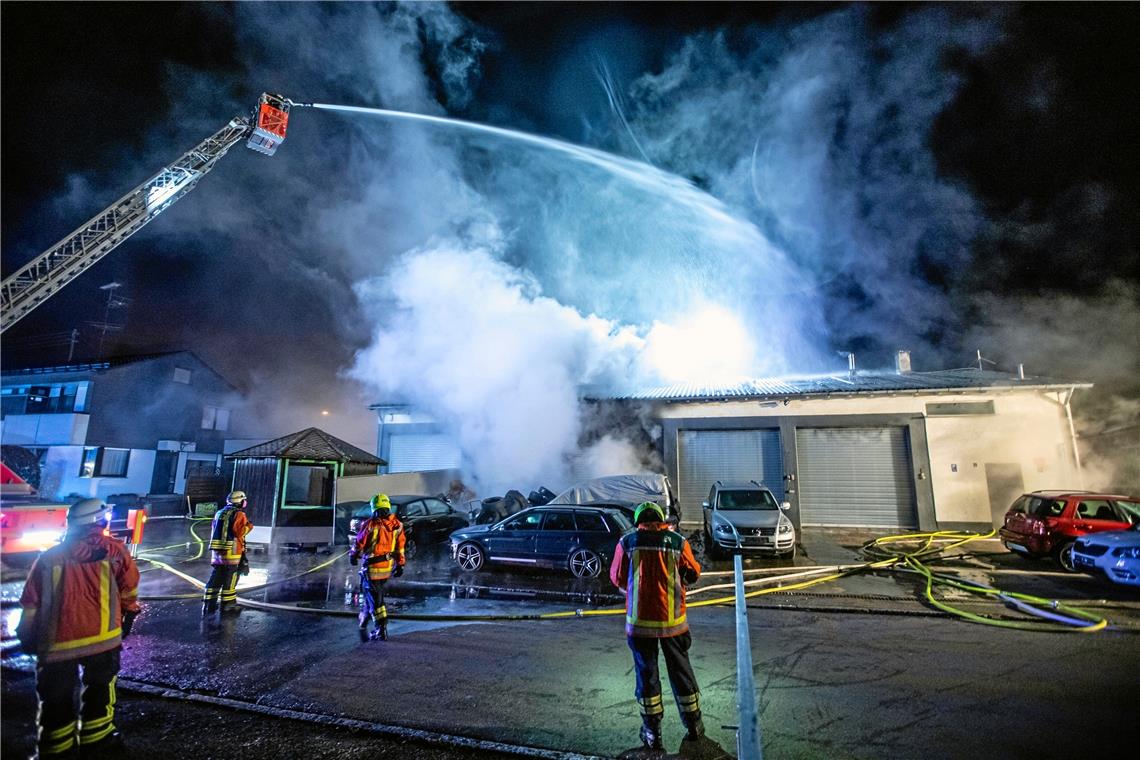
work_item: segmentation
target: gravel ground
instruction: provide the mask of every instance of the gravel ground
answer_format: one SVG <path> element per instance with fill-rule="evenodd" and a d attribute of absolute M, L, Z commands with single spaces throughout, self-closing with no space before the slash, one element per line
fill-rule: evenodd
<path fill-rule="evenodd" d="M 279 760 L 283 758 L 302 757 L 314 760 L 362 760 L 381 757 L 398 757 L 402 760 L 452 760 L 475 757 L 494 760 L 519 756 L 461 748 L 446 748 L 354 731 L 259 715 L 202 704 L 150 696 L 119 689 L 115 723 L 125 736 L 129 757 L 165 757 L 208 760 L 233 760 L 237 746 L 242 760 Z M 29 756 L 33 748 L 35 701 L 33 674 L 4 669 L 0 682 L 3 708 L 0 718 L 0 755 L 6 760 Z"/>

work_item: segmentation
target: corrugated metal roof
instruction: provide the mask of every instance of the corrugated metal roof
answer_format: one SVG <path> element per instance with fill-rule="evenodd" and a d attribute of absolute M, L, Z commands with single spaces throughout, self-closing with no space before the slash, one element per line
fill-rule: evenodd
<path fill-rule="evenodd" d="M 1020 379 L 1016 376 L 994 371 L 967 368 L 929 372 L 913 372 L 901 374 L 892 372 L 857 372 L 854 376 L 844 373 L 822 376 L 749 380 L 730 385 L 716 386 L 693 384 L 681 384 L 606 394 L 591 394 L 590 398 L 603 399 L 682 401 L 729 399 L 746 399 L 819 395 L 966 390 L 995 389 L 1090 388 L 1093 384 L 1038 377 Z"/>
<path fill-rule="evenodd" d="M 226 459 L 268 457 L 292 460 L 334 461 L 381 465 L 387 464 L 385 461 L 318 428 L 312 427 L 292 434 L 228 454 Z"/>

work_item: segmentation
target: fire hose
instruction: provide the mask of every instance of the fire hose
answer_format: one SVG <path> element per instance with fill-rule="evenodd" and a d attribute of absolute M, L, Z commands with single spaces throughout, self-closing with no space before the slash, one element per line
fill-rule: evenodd
<path fill-rule="evenodd" d="M 1107 619 L 1058 601 L 1015 592 L 1008 592 L 983 584 L 932 571 L 925 562 L 946 560 L 945 552 L 993 535 L 946 531 L 937 531 L 880 537 L 864 544 L 861 552 L 871 560 L 860 564 L 826 566 L 752 579 L 744 582 L 746 586 L 766 586 L 744 593 L 745 599 L 800 590 L 854 575 L 888 569 L 918 576 L 924 581 L 924 597 L 930 605 L 943 612 L 972 623 L 1029 631 L 1090 633 L 1104 630 L 1108 625 Z M 489 621 L 549 620 L 624 615 L 624 607 L 585 610 L 581 609 L 529 614 L 432 614 L 392 613 L 388 619 L 397 620 L 470 622 Z M 1008 608 L 1040 619 L 1040 621 L 1010 620 L 960 609 L 934 596 L 934 586 L 944 586 L 999 600 Z M 252 600 L 238 595 L 237 604 L 257 609 L 355 617 L 357 612 Z M 239 590 L 244 594 L 283 584 L 326 568 L 345 555 L 346 551 L 298 574 Z M 203 582 L 161 561 L 141 558 L 157 568 L 163 569 L 200 588 L 205 588 Z M 735 596 L 722 596 L 688 603 L 689 608 L 735 604 Z M 199 598 L 198 594 L 144 596 L 149 601 Z M 716 584 L 689 590 L 691 596 L 729 587 L 733 584 Z M 205 545 L 190 526 L 190 530 L 199 544 L 199 552 L 192 560 L 201 556 Z M 906 549 L 896 547 L 915 543 L 919 546 Z"/>

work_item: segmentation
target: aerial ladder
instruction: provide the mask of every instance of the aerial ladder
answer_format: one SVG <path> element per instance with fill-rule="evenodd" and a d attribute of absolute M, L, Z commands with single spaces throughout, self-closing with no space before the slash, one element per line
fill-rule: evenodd
<path fill-rule="evenodd" d="M 0 333 L 6 330 L 97 262 L 195 187 L 198 183 L 233 146 L 245 138 L 247 148 L 272 156 L 285 138 L 290 108 L 309 104 L 298 103 L 279 95 L 263 93 L 252 115 L 235 117 L 224 127 L 185 153 L 180 158 L 134 189 L 4 280 L 0 288 Z"/>

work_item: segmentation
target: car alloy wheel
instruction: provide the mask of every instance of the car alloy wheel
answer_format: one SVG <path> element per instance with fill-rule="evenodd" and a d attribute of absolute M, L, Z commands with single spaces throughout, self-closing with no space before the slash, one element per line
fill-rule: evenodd
<path fill-rule="evenodd" d="M 1055 558 L 1059 566 L 1066 572 L 1077 573 L 1072 554 L 1074 545 L 1074 541 L 1067 541 L 1056 550 Z"/>
<path fill-rule="evenodd" d="M 484 563 L 484 552 L 479 546 L 473 543 L 465 543 L 458 547 L 456 554 L 456 561 L 460 568 L 465 571 L 470 572 L 476 571 L 480 569 Z"/>
<path fill-rule="evenodd" d="M 409 560 L 414 559 L 417 553 L 418 549 L 416 540 L 410 536 L 406 536 L 405 541 L 405 546 L 404 550 L 405 558 Z"/>
<path fill-rule="evenodd" d="M 571 572 L 575 577 L 582 578 L 593 578 L 598 576 L 601 571 L 601 560 L 597 554 L 588 549 L 581 548 L 576 550 L 570 555 L 569 562 L 569 567 Z"/>

